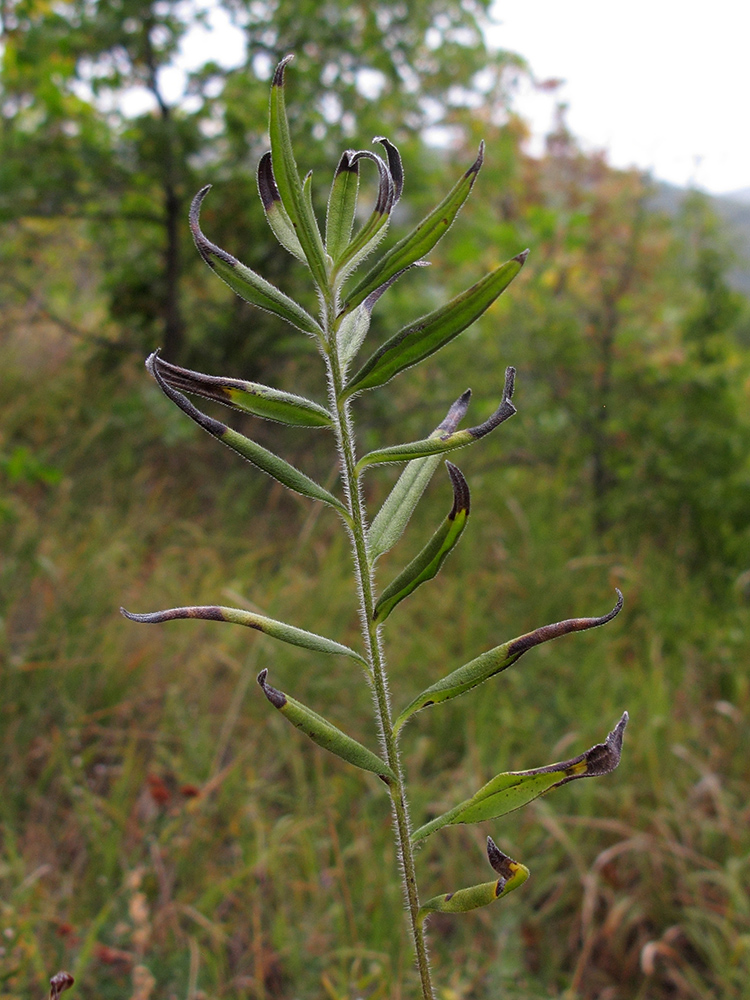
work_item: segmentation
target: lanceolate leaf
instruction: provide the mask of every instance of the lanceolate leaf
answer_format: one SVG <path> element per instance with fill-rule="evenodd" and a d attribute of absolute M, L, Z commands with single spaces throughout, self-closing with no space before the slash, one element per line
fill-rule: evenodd
<path fill-rule="evenodd" d="M 413 714 L 431 705 L 452 699 L 472 689 L 512 665 L 529 649 L 563 635 L 600 626 L 612 620 L 622 608 L 623 600 L 621 592 L 617 590 L 618 600 L 614 609 L 602 617 L 570 619 L 544 626 L 488 651 L 444 677 L 421 693 L 400 713 L 394 724 L 394 732 L 398 730 Z"/>
<path fill-rule="evenodd" d="M 280 196 L 273 172 L 271 151 L 264 153 L 258 164 L 257 180 L 259 193 L 267 220 L 272 231 L 281 245 L 301 261 L 306 263 L 306 258 L 295 229 L 283 204 Z"/>
<path fill-rule="evenodd" d="M 356 210 L 359 182 L 359 163 L 351 159 L 353 151 L 348 150 L 343 153 L 335 173 L 329 197 L 326 224 L 326 251 L 335 263 L 344 251 L 350 240 Z"/>
<path fill-rule="evenodd" d="M 325 253 L 317 222 L 303 191 L 296 162 L 294 156 L 285 106 L 284 85 L 284 74 L 286 66 L 294 56 L 288 55 L 277 65 L 271 88 L 269 126 L 273 169 L 281 200 L 294 227 L 314 278 L 322 289 L 327 286 L 327 271 Z"/>
<path fill-rule="evenodd" d="M 277 315 L 306 333 L 322 338 L 322 330 L 312 316 L 297 303 L 259 275 L 207 239 L 200 229 L 199 217 L 201 204 L 211 187 L 207 185 L 198 192 L 191 205 L 189 221 L 196 247 L 207 264 L 241 297 L 251 304 Z"/>
<path fill-rule="evenodd" d="M 421 827 L 412 834 L 412 842 L 418 842 L 444 826 L 462 823 L 472 823 L 497 818 L 523 806 L 543 794 L 576 779 L 609 774 L 619 765 L 624 731 L 629 717 L 625 711 L 614 730 L 610 732 L 605 742 L 594 747 L 570 760 L 527 771 L 499 774 L 480 789 L 471 797 L 429 823 Z"/>
<path fill-rule="evenodd" d="M 470 495 L 467 483 L 459 469 L 447 461 L 446 463 L 453 487 L 454 497 L 453 506 L 446 519 L 417 557 L 408 564 L 405 568 L 382 593 L 375 606 L 374 619 L 379 625 L 385 620 L 396 605 L 406 598 L 419 586 L 436 576 L 448 555 L 457 544 L 465 527 L 470 510 Z"/>
<path fill-rule="evenodd" d="M 342 311 L 349 312 L 365 299 L 373 290 L 392 276 L 426 255 L 437 243 L 451 225 L 470 192 L 483 161 L 484 144 L 482 143 L 476 160 L 445 198 L 416 228 L 380 259 L 347 296 Z"/>
<path fill-rule="evenodd" d="M 388 166 L 380 156 L 368 150 L 360 150 L 350 154 L 350 162 L 355 165 L 361 159 L 369 159 L 376 164 L 379 174 L 379 187 L 375 205 L 370 216 L 347 245 L 335 263 L 336 270 L 339 275 L 348 273 L 367 255 L 371 252 L 384 235 L 395 200 L 395 188 L 393 178 Z"/>
<path fill-rule="evenodd" d="M 176 366 L 156 356 L 153 363 L 165 382 L 175 389 L 209 398 L 262 418 L 290 425 L 310 427 L 331 427 L 333 422 L 328 410 L 311 400 L 252 382 L 203 374 Z"/>
<path fill-rule="evenodd" d="M 395 775 L 386 762 L 378 756 L 306 706 L 268 684 L 267 679 L 268 669 L 263 669 L 258 676 L 258 681 L 269 701 L 299 729 L 318 745 L 359 768 L 374 773 L 387 783 L 395 779 Z"/>
<path fill-rule="evenodd" d="M 337 341 L 341 366 L 345 368 L 358 351 L 369 329 L 372 311 L 376 303 L 385 291 L 402 275 L 403 271 L 394 275 L 387 281 L 373 291 L 356 309 L 344 316 L 340 323 L 337 334 Z M 427 262 L 417 262 L 410 267 L 427 266 Z"/>
<path fill-rule="evenodd" d="M 281 458 L 250 439 L 198 410 L 185 396 L 168 385 L 157 369 L 155 361 L 157 355 L 153 354 L 147 360 L 146 365 L 164 393 L 202 428 L 272 477 L 291 490 L 309 498 L 324 502 L 334 507 L 349 522 L 349 515 L 344 505 L 324 488 Z"/>
<path fill-rule="evenodd" d="M 506 371 L 503 397 L 500 405 L 494 413 L 482 424 L 469 429 L 438 435 L 434 434 L 424 440 L 379 449 L 366 455 L 357 463 L 356 470 L 358 474 L 368 466 L 387 463 L 409 461 L 454 450 L 472 443 L 489 433 L 507 419 L 515 414 L 516 410 L 511 401 L 515 380 L 515 368 L 509 367 Z"/>
<path fill-rule="evenodd" d="M 367 539 L 368 553 L 373 562 L 397 542 L 409 521 L 417 504 L 440 462 L 440 455 L 409 462 L 369 528 Z M 471 393 L 469 388 L 451 406 L 445 418 L 432 434 L 432 438 L 453 433 L 467 412 Z"/>
<path fill-rule="evenodd" d="M 518 274 L 529 252 L 525 251 L 486 276 L 444 306 L 402 329 L 373 354 L 349 383 L 343 393 L 344 397 L 382 385 L 403 370 L 420 362 L 443 347 L 478 319 Z"/>
<path fill-rule="evenodd" d="M 269 636 L 300 647 L 336 655 L 344 655 L 363 663 L 367 663 L 362 656 L 350 648 L 331 639 L 246 610 L 217 606 L 188 606 L 145 614 L 135 614 L 120 608 L 122 615 L 133 621 L 152 624 L 181 619 L 207 620 L 237 624 L 255 629 Z"/>
<path fill-rule="evenodd" d="M 432 912 L 459 913 L 487 905 L 506 895 L 523 884 L 530 875 L 528 868 L 512 859 L 497 848 L 492 838 L 488 837 L 487 853 L 493 868 L 497 871 L 500 877 L 496 880 L 434 897 L 422 904 L 418 913 L 418 920 L 422 923 L 427 915 Z"/>

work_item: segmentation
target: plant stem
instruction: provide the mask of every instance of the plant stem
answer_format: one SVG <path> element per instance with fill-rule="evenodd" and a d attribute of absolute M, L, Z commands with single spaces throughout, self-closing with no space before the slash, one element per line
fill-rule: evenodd
<path fill-rule="evenodd" d="M 395 834 L 401 865 L 403 885 L 408 907 L 423 1000 L 435 1000 L 423 928 L 418 920 L 419 900 L 413 851 L 410 838 L 410 828 L 404 778 L 393 728 L 389 699 L 386 663 L 380 642 L 379 629 L 373 622 L 374 613 L 373 572 L 366 548 L 366 522 L 359 477 L 355 471 L 356 460 L 354 437 L 348 401 L 341 401 L 344 384 L 337 348 L 335 326 L 335 310 L 329 302 L 324 317 L 327 346 L 327 356 L 332 402 L 335 408 L 338 440 L 342 458 L 342 479 L 349 506 L 355 570 L 359 590 L 361 613 L 375 699 L 377 722 L 387 762 L 396 776 L 396 781 L 389 784 L 394 816 Z"/>

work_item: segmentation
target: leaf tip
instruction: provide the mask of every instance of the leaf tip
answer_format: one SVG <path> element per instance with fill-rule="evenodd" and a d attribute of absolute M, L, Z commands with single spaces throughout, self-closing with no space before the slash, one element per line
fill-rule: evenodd
<path fill-rule="evenodd" d="M 257 173 L 257 183 L 259 193 L 264 210 L 268 212 L 276 203 L 281 201 L 281 199 L 273 172 L 272 163 L 272 155 L 270 151 L 266 151 L 261 157 L 258 164 Z"/>
<path fill-rule="evenodd" d="M 485 144 L 484 140 L 481 140 L 479 145 L 477 157 L 471 167 L 467 170 L 466 175 L 467 177 L 472 174 L 477 175 L 482 166 L 484 160 Z"/>
<path fill-rule="evenodd" d="M 294 53 L 289 53 L 280 61 L 275 70 L 272 85 L 276 87 L 282 87 L 284 84 L 284 75 L 286 67 L 294 58 Z"/>
<path fill-rule="evenodd" d="M 522 872 L 526 873 L 523 880 L 528 876 L 528 869 L 500 850 L 490 836 L 487 836 L 487 854 L 489 862 L 494 871 L 500 876 L 496 889 L 496 895 L 500 895 L 510 879 Z"/>
<path fill-rule="evenodd" d="M 624 598 L 622 593 L 619 588 L 615 588 L 617 596 L 617 602 L 613 609 L 608 613 L 595 622 L 596 625 L 603 625 L 614 619 L 621 611 L 624 605 Z"/>
<path fill-rule="evenodd" d="M 629 713 L 625 711 L 616 726 L 608 735 L 604 743 L 591 748 L 585 755 L 586 767 L 585 776 L 599 776 L 609 774 L 618 767 L 621 759 L 624 732 L 629 720 Z"/>
<path fill-rule="evenodd" d="M 522 265 L 524 264 L 530 252 L 529 247 L 514 257 L 513 259 Z"/>
<path fill-rule="evenodd" d="M 161 348 L 158 348 L 150 354 L 146 359 L 144 363 L 147 370 L 152 377 L 156 378 L 155 370 L 157 361 L 159 357 Z"/>
<path fill-rule="evenodd" d="M 453 488 L 454 496 L 454 501 L 452 509 L 449 514 L 450 520 L 454 520 L 459 512 L 465 512 L 467 516 L 470 512 L 470 493 L 468 485 L 465 478 L 458 467 L 446 459 L 445 464 L 449 474 Z"/>
<path fill-rule="evenodd" d="M 351 159 L 355 151 L 350 149 L 343 152 L 338 164 L 334 175 L 334 179 L 342 173 L 347 172 L 357 174 L 359 171 L 358 161 Z"/>
<path fill-rule="evenodd" d="M 456 431 L 456 430 L 466 414 L 472 394 L 472 390 L 468 387 L 451 406 L 446 416 L 436 429 L 437 433 L 448 435 Z"/>
<path fill-rule="evenodd" d="M 257 680 L 267 698 L 275 707 L 279 709 L 283 708 L 287 700 L 285 695 L 267 683 L 268 669 L 264 668 L 257 676 Z"/>
<path fill-rule="evenodd" d="M 213 186 L 209 184 L 200 189 L 192 200 L 189 212 L 189 225 L 197 250 L 206 263 L 213 268 L 212 254 L 234 268 L 238 262 L 233 256 L 209 241 L 200 228 L 200 212 L 202 204 L 207 194 Z"/>

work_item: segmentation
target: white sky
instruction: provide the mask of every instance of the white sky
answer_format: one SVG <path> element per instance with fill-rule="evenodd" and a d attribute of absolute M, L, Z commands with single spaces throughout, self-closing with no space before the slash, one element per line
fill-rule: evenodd
<path fill-rule="evenodd" d="M 546 0 L 495 0 L 492 43 L 525 56 L 538 79 L 556 77 L 567 81 L 554 97 L 521 93 L 516 107 L 531 118 L 539 134 L 549 126 L 555 104 L 561 100 L 569 105 L 567 124 L 588 148 L 606 148 L 611 164 L 621 167 L 635 165 L 661 179 L 683 186 L 692 183 L 716 195 L 750 187 L 750 2 L 746 0 L 712 0 L 711 4 L 694 0 Z"/>
<path fill-rule="evenodd" d="M 536 93 L 527 88 L 519 93 L 516 106 L 533 124 L 537 151 L 559 100 L 569 104 L 567 123 L 586 149 L 607 149 L 611 164 L 621 167 L 635 166 L 680 186 L 693 184 L 715 194 L 750 188 L 750 0 L 714 0 L 709 4 L 695 0 L 500 0 L 495 0 L 490 40 L 495 46 L 518 52 L 527 59 L 537 79 L 562 78 L 566 83 L 553 95 Z M 242 40 L 225 15 L 209 0 L 200 4 L 210 10 L 214 31 L 187 39 L 182 65 L 190 68 L 211 57 L 227 66 L 239 64 L 243 53 Z M 180 74 L 176 71 L 173 86 L 178 91 Z"/>

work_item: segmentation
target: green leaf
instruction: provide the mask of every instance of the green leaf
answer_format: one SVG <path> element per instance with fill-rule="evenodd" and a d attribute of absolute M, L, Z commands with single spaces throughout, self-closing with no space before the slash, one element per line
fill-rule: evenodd
<path fill-rule="evenodd" d="M 372 311 L 377 301 L 388 288 L 400 277 L 403 272 L 399 272 L 373 291 L 357 308 L 343 317 L 340 322 L 337 333 L 337 341 L 340 363 L 343 369 L 347 366 L 358 351 L 366 336 L 369 329 Z M 413 266 L 426 266 L 426 262 L 416 262 Z"/>
<path fill-rule="evenodd" d="M 189 223 L 196 247 L 207 264 L 245 301 L 281 317 L 304 332 L 322 338 L 322 330 L 313 317 L 296 302 L 228 253 L 209 241 L 200 229 L 199 218 L 201 205 L 212 185 L 207 185 L 198 192 L 191 205 Z"/>
<path fill-rule="evenodd" d="M 391 491 L 369 529 L 367 537 L 368 555 L 373 563 L 397 542 L 409 521 L 422 495 L 440 462 L 440 455 L 409 462 Z M 466 390 L 452 405 L 443 421 L 433 432 L 431 438 L 454 432 L 466 414 L 472 390 Z"/>
<path fill-rule="evenodd" d="M 175 389 L 199 395 L 252 414 L 255 416 L 289 425 L 309 427 L 330 427 L 334 423 L 328 410 L 311 400 L 256 383 L 236 379 L 207 375 L 179 367 L 163 360 L 159 355 L 154 358 L 154 365 L 165 382 Z"/>
<path fill-rule="evenodd" d="M 427 358 L 456 337 L 480 317 L 517 275 L 526 259 L 529 251 L 524 251 L 489 274 L 445 305 L 402 329 L 378 349 L 368 360 L 345 388 L 343 397 L 385 384 L 397 374 Z"/>
<path fill-rule="evenodd" d="M 427 915 L 433 912 L 454 913 L 466 912 L 489 904 L 506 895 L 524 883 L 530 874 L 528 868 L 512 859 L 498 849 L 491 837 L 488 837 L 487 852 L 492 866 L 498 873 L 500 877 L 496 880 L 433 897 L 422 904 L 418 912 L 418 922 L 422 923 Z"/>
<path fill-rule="evenodd" d="M 473 443 L 483 437 L 517 412 L 511 401 L 515 383 L 515 368 L 508 367 L 505 374 L 505 385 L 501 403 L 497 409 L 483 424 L 464 430 L 438 434 L 434 433 L 428 438 L 420 441 L 383 448 L 366 454 L 356 465 L 355 470 L 359 475 L 367 466 L 397 462 L 410 461 L 454 450 Z"/>
<path fill-rule="evenodd" d="M 411 716 L 426 707 L 452 699 L 470 690 L 509 667 L 531 648 L 572 632 L 582 631 L 603 625 L 612 620 L 620 611 L 623 605 L 623 597 L 618 588 L 618 601 L 613 610 L 602 617 L 570 619 L 544 626 L 488 651 L 444 677 L 418 695 L 399 715 L 394 724 L 394 732 L 398 731 Z"/>
<path fill-rule="evenodd" d="M 282 203 L 295 230 L 308 264 L 315 280 L 321 289 L 326 288 L 328 283 L 326 256 L 317 222 L 309 200 L 304 193 L 293 151 L 285 105 L 284 84 L 284 74 L 286 66 L 294 56 L 288 54 L 278 65 L 275 71 L 271 88 L 269 122 L 269 130 L 273 170 Z"/>
<path fill-rule="evenodd" d="M 272 231 L 281 245 L 301 261 L 307 263 L 305 255 L 292 222 L 282 202 L 273 172 L 271 151 L 262 155 L 259 162 L 257 174 L 257 181 L 259 193 L 267 220 Z"/>
<path fill-rule="evenodd" d="M 352 151 L 348 150 L 343 153 L 335 174 L 329 197 L 326 221 L 326 251 L 333 261 L 337 261 L 350 241 L 355 215 L 359 184 L 359 165 L 357 161 L 351 162 Z"/>
<path fill-rule="evenodd" d="M 359 768 L 374 773 L 387 783 L 396 780 L 396 776 L 384 760 L 306 706 L 268 684 L 267 679 L 268 669 L 263 669 L 258 676 L 258 682 L 269 701 L 299 729 L 318 745 Z"/>
<path fill-rule="evenodd" d="M 620 763 L 624 731 L 629 718 L 628 713 L 624 712 L 615 729 L 611 731 L 604 742 L 569 760 L 532 770 L 499 774 L 480 789 L 471 797 L 447 812 L 421 827 L 412 834 L 412 841 L 416 843 L 446 825 L 480 822 L 500 817 L 525 805 L 548 791 L 580 778 L 601 776 L 612 772 Z"/>
<path fill-rule="evenodd" d="M 336 274 L 340 282 L 349 273 L 371 252 L 384 236 L 395 200 L 395 185 L 389 167 L 381 157 L 368 150 L 361 150 L 350 153 L 350 164 L 355 165 L 362 159 L 368 159 L 376 164 L 379 174 L 379 184 L 378 193 L 373 211 L 370 216 L 344 249 L 339 258 L 334 261 Z"/>
<path fill-rule="evenodd" d="M 457 544 L 465 527 L 470 510 L 470 494 L 465 478 L 456 466 L 446 462 L 453 488 L 454 498 L 453 506 L 446 519 L 417 557 L 411 561 L 383 592 L 378 600 L 374 610 L 374 621 L 379 624 L 384 622 L 395 606 L 407 597 L 423 583 L 434 578 L 441 568 L 448 555 Z"/>
<path fill-rule="evenodd" d="M 233 623 L 255 629 L 271 637 L 303 648 L 335 655 L 345 655 L 366 665 L 366 660 L 353 649 L 328 638 L 246 610 L 217 606 L 188 606 L 145 614 L 132 614 L 123 608 L 119 609 L 125 617 L 136 622 L 154 624 L 174 620 L 194 619 Z"/>
<path fill-rule="evenodd" d="M 146 365 L 164 393 L 202 428 L 242 456 L 264 472 L 291 490 L 309 498 L 321 501 L 335 508 L 349 524 L 349 513 L 341 502 L 316 482 L 278 456 L 233 429 L 201 412 L 183 395 L 168 385 L 157 369 L 155 352 L 147 360 Z"/>
<path fill-rule="evenodd" d="M 445 198 L 417 227 L 380 259 L 347 296 L 341 312 L 348 313 L 358 306 L 374 289 L 394 275 L 426 255 L 449 229 L 470 192 L 483 161 L 484 144 L 482 143 L 476 160 Z"/>

